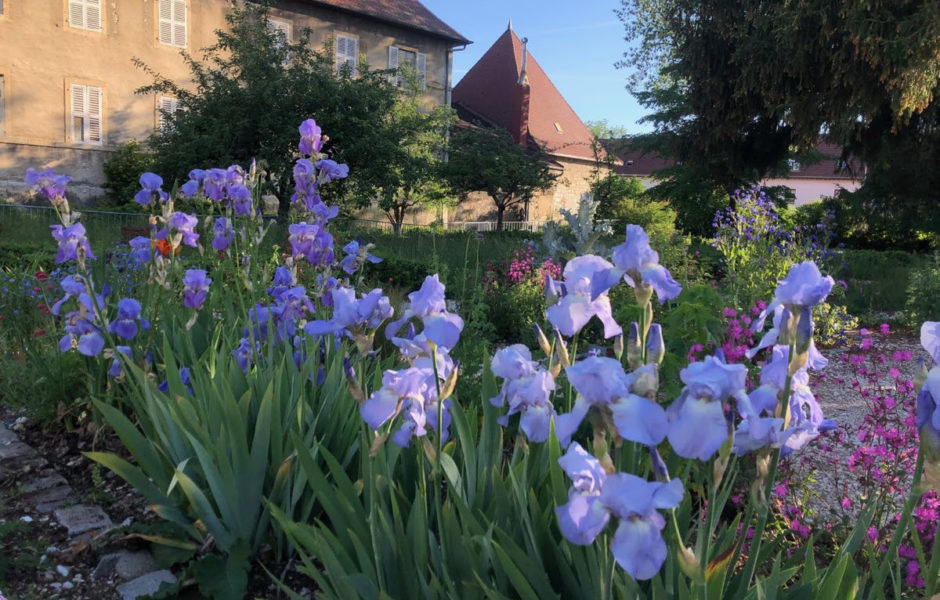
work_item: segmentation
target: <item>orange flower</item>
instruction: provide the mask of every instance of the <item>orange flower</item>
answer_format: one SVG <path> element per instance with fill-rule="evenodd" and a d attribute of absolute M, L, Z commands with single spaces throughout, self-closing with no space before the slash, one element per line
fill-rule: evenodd
<path fill-rule="evenodd" d="M 174 251 L 171 244 L 164 239 L 157 239 L 152 241 L 153 247 L 160 252 L 161 255 L 165 257 L 170 257 L 171 252 L 175 255 L 179 255 L 180 249 L 178 246 Z"/>

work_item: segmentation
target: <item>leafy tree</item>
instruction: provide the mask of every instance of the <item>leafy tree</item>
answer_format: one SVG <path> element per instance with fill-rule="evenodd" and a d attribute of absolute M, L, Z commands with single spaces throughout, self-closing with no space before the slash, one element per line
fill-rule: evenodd
<path fill-rule="evenodd" d="M 869 194 L 870 201 L 896 217 L 912 221 L 938 199 L 936 185 L 911 186 L 899 165 L 909 157 L 936 166 L 940 154 L 890 155 L 924 145 L 933 152 L 938 146 L 938 121 L 935 107 L 940 96 L 940 69 L 936 68 L 940 45 L 940 6 L 915 0 L 806 0 L 799 2 L 696 0 L 622 0 L 621 16 L 632 44 L 622 64 L 636 67 L 629 86 L 642 104 L 653 111 L 646 119 L 656 127 L 655 144 L 663 155 L 676 157 L 708 186 L 730 192 L 734 187 L 783 171 L 787 157 L 813 149 L 821 131 L 852 153 L 891 182 L 889 193 Z M 885 187 L 868 173 L 873 186 Z"/>
<path fill-rule="evenodd" d="M 440 207 L 455 197 L 443 177 L 443 161 L 447 132 L 456 120 L 455 112 L 449 106 L 437 105 L 429 112 L 422 109 L 420 83 L 416 69 L 404 71 L 405 88 L 382 125 L 379 146 L 373 154 L 373 160 L 367 167 L 372 189 L 363 190 L 369 196 L 374 195 L 398 234 L 408 210 L 419 205 Z"/>
<path fill-rule="evenodd" d="M 303 31 L 296 43 L 288 44 L 283 35 L 268 26 L 268 9 L 265 4 L 235 3 L 227 16 L 228 31 L 217 31 L 217 43 L 204 51 L 204 62 L 183 53 L 192 74 L 192 88 L 185 82 L 171 82 L 138 61 L 138 65 L 154 76 L 153 83 L 137 91 L 175 96 L 182 110 L 167 116 L 168 126 L 154 135 L 150 142 L 155 154 L 155 170 L 169 181 L 184 181 L 190 168 L 246 164 L 256 157 L 268 173 L 270 190 L 280 198 L 282 211 L 288 208 L 299 123 L 313 116 L 329 138 L 324 148 L 335 160 L 349 164 L 351 179 L 333 187 L 333 196 L 340 196 L 355 188 L 372 189 L 378 185 L 376 171 L 367 169 L 381 147 L 382 124 L 394 105 L 397 93 L 384 75 L 360 64 L 356 78 L 348 68 L 336 73 L 331 52 L 312 50 L 309 30 Z"/>
<path fill-rule="evenodd" d="M 666 201 L 655 199 L 649 195 L 638 178 L 621 176 L 610 172 L 604 177 L 591 183 L 591 191 L 598 204 L 596 218 L 616 221 L 622 224 L 631 223 L 641 225 L 648 234 L 657 239 L 669 238 L 675 231 L 676 213 Z"/>
<path fill-rule="evenodd" d="M 508 132 L 499 128 L 487 127 L 475 127 L 457 131 L 451 138 L 449 149 L 449 158 L 445 171 L 447 179 L 458 192 L 465 194 L 472 191 L 484 191 L 491 197 L 497 209 L 497 230 L 502 230 L 504 215 L 507 208 L 528 203 L 536 191 L 548 190 L 558 176 L 552 170 L 548 162 L 548 154 L 541 148 L 527 148 L 516 144 Z"/>

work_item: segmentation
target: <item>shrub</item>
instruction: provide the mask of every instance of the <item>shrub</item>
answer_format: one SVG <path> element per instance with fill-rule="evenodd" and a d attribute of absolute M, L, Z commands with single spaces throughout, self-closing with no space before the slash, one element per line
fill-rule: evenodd
<path fill-rule="evenodd" d="M 154 160 L 153 155 L 136 140 L 130 140 L 117 148 L 108 160 L 104 163 L 103 170 L 105 178 L 104 187 L 108 194 L 107 198 L 98 204 L 102 208 L 135 212 L 141 212 L 142 207 L 133 201 L 134 196 L 140 189 L 139 174 L 152 170 Z"/>
<path fill-rule="evenodd" d="M 910 279 L 906 291 L 907 300 L 905 306 L 907 324 L 914 328 L 925 321 L 933 321 L 940 320 L 940 253 L 936 253 L 931 260 L 910 272 Z"/>

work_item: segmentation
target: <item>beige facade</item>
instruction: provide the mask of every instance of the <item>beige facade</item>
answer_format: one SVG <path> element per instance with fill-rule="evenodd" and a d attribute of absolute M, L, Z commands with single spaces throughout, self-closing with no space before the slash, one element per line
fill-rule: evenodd
<path fill-rule="evenodd" d="M 232 3 L 228 0 L 3 0 L 0 16 L 0 198 L 23 189 L 22 180 L 27 167 L 51 167 L 74 178 L 69 190 L 84 198 L 100 195 L 103 182 L 102 166 L 116 146 L 128 140 L 147 138 L 160 123 L 159 106 L 172 106 L 173 98 L 135 95 L 135 90 L 153 80 L 131 62 L 135 57 L 159 74 L 181 83 L 191 79 L 181 53 L 183 49 L 199 57 L 199 50 L 215 43 L 215 30 L 225 28 L 225 15 Z M 293 42 L 304 28 L 311 28 L 311 42 L 318 49 L 329 43 L 335 53 L 340 37 L 340 59 L 353 53 L 366 60 L 372 69 L 385 69 L 396 56 L 401 65 L 413 61 L 426 69 L 426 104 L 449 102 L 452 40 L 377 18 L 304 0 L 284 0 L 271 10 L 272 24 L 287 33 Z"/>

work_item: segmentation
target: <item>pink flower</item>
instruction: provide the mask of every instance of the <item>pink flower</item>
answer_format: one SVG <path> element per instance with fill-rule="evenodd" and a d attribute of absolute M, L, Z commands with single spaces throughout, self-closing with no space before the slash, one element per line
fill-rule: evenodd
<path fill-rule="evenodd" d="M 890 334 L 890 327 L 887 323 L 883 323 L 879 326 L 881 334 L 886 335 Z"/>

